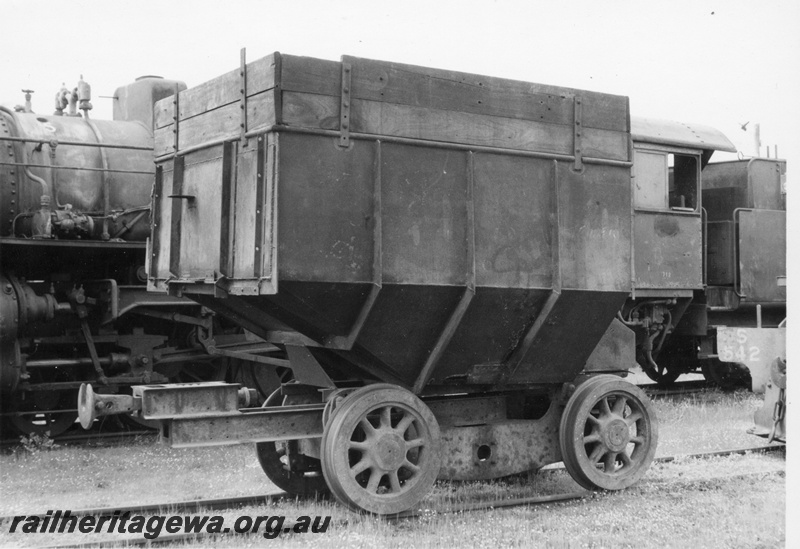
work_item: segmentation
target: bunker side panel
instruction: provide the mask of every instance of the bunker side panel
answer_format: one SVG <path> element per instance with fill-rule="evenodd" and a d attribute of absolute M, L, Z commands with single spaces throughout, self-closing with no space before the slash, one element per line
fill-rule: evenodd
<path fill-rule="evenodd" d="M 336 147 L 334 138 L 282 134 L 279 203 L 279 273 L 282 280 L 370 282 L 375 278 L 376 222 L 382 223 L 380 247 L 383 283 L 466 285 L 471 276 L 469 210 L 474 210 L 474 256 L 475 282 L 478 286 L 520 288 L 552 288 L 554 281 L 554 239 L 560 239 L 562 285 L 575 288 L 622 291 L 630 286 L 630 192 L 626 168 L 588 166 L 582 176 L 550 160 L 392 144 L 380 144 L 380 173 L 375 173 L 376 144 L 356 140 L 347 151 Z M 380 198 L 375 197 L 376 177 L 380 180 Z M 556 187 L 559 191 L 558 213 L 553 199 Z M 557 216 L 561 234 L 554 237 Z M 467 198 L 472 177 L 472 201 Z"/>
<path fill-rule="evenodd" d="M 178 149 L 182 150 L 209 142 L 225 138 L 233 139 L 240 134 L 242 121 L 240 105 L 242 98 L 242 81 L 239 68 L 209 81 L 180 92 L 177 97 L 178 113 L 175 112 L 176 97 L 170 97 L 157 102 L 154 111 L 155 122 L 154 137 L 154 148 L 156 157 L 175 152 L 174 144 L 176 130 L 178 135 Z M 276 68 L 280 61 L 280 54 L 273 54 L 247 64 L 245 91 L 248 129 L 264 128 L 276 122 Z"/>
<path fill-rule="evenodd" d="M 700 215 L 679 215 L 675 214 L 637 211 L 634 216 L 635 253 L 635 287 L 645 289 L 679 289 L 690 288 L 699 289 L 703 288 L 702 269 L 702 221 Z"/>
<path fill-rule="evenodd" d="M 364 133 L 573 155 L 575 97 L 579 95 L 582 106 L 582 154 L 588 157 L 628 160 L 628 99 L 619 96 L 393 63 L 345 57 L 345 62 L 350 64 L 350 131 Z M 173 98 L 160 101 L 156 106 L 155 157 L 174 152 L 176 130 L 179 150 L 221 139 L 233 139 L 242 132 L 241 101 L 245 98 L 247 116 L 246 131 L 257 131 L 278 124 L 326 130 L 340 130 L 342 63 L 275 53 L 247 65 L 245 93 L 239 93 L 242 88 L 238 69 L 179 94 L 177 116 Z"/>
<path fill-rule="evenodd" d="M 782 211 L 754 211 L 740 211 L 738 232 L 740 282 L 741 292 L 749 302 L 786 302 L 786 286 L 778 286 L 778 277 L 786 277 L 786 213 Z"/>
<path fill-rule="evenodd" d="M 192 279 L 215 280 L 219 267 L 221 214 L 220 209 L 223 188 L 221 184 L 223 163 L 219 160 L 222 146 L 202 151 L 185 159 L 183 171 L 183 183 L 180 189 L 174 188 L 171 194 L 198 197 L 194 199 L 172 199 L 172 208 L 180 208 L 181 222 L 180 227 L 172 227 L 171 239 L 180 238 L 178 251 L 180 255 L 178 261 L 179 269 L 172 274 L 184 279 Z M 172 255 L 177 251 L 173 248 Z"/>
<path fill-rule="evenodd" d="M 381 160 L 383 279 L 385 283 L 408 284 L 454 285 L 465 286 L 474 267 L 468 263 L 469 256 L 467 195 L 470 184 L 467 177 L 468 152 L 442 149 L 388 144 L 382 147 Z"/>
<path fill-rule="evenodd" d="M 586 165 L 582 174 L 576 174 L 568 163 L 559 163 L 557 171 L 559 195 L 558 207 L 559 227 L 561 283 L 564 288 L 619 292 L 631 292 L 631 201 L 630 172 L 627 168 L 593 165 Z"/>
<path fill-rule="evenodd" d="M 736 272 L 736 267 L 734 263 L 734 230 L 732 221 L 708 222 L 706 230 L 707 238 L 707 281 L 709 285 L 733 285 Z"/>
<path fill-rule="evenodd" d="M 627 110 L 627 97 L 453 71 L 345 56 L 338 62 L 282 54 L 280 86 L 286 92 L 298 92 L 324 96 L 341 96 L 342 62 L 351 65 L 351 97 L 359 100 L 435 110 L 459 112 L 572 126 L 574 114 L 571 97 L 582 96 L 586 113 L 583 120 L 586 127 L 628 133 Z"/>
<path fill-rule="evenodd" d="M 709 221 L 731 221 L 736 208 L 750 208 L 780 210 L 785 210 L 785 191 L 786 163 L 782 160 L 755 158 L 755 159 L 708 164 L 702 171 L 702 194 L 703 206 L 707 212 Z"/>
<path fill-rule="evenodd" d="M 187 149 L 226 139 L 236 139 L 241 133 L 241 105 L 237 102 L 225 105 L 179 122 L 177 130 L 178 138 L 178 151 Z M 247 105 L 247 128 L 254 131 L 265 128 L 275 123 L 275 97 L 271 89 L 248 98 Z M 154 130 L 154 150 L 156 157 L 175 153 L 175 125 L 171 124 Z M 169 98 L 159 102 L 159 104 L 173 102 Z M 181 98 L 187 92 L 181 92 Z"/>
<path fill-rule="evenodd" d="M 335 138 L 297 134 L 280 134 L 279 138 L 278 249 L 279 264 L 278 273 L 280 280 L 302 280 L 310 282 L 369 282 L 373 281 L 374 227 L 375 145 L 367 142 L 354 142 L 350 149 L 339 148 Z"/>
<path fill-rule="evenodd" d="M 377 61 L 344 57 L 351 67 L 349 128 L 352 132 L 571 155 L 574 151 L 573 144 L 575 96 L 579 94 L 584 106 L 583 154 L 592 157 L 627 160 L 627 98 L 521 82 Z M 282 60 L 281 93 L 282 121 L 286 125 L 340 131 L 342 63 L 283 55 Z"/>
<path fill-rule="evenodd" d="M 749 185 L 752 196 L 752 207 L 757 209 L 780 210 L 786 210 L 785 191 L 785 178 L 786 164 L 777 160 L 761 159 L 754 159 L 749 162 Z"/>

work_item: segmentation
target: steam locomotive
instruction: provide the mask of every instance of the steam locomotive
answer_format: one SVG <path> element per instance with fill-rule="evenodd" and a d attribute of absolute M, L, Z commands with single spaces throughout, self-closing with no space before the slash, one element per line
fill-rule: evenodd
<path fill-rule="evenodd" d="M 153 107 L 156 101 L 186 88 L 182 82 L 147 76 L 115 90 L 113 120 L 91 119 L 91 88 L 82 78 L 74 89 L 63 88 L 56 94 L 54 115 L 32 113 L 29 89 L 24 107 L 0 108 L 0 289 L 0 383 L 4 432 L 60 434 L 76 421 L 75 400 L 80 383 L 91 379 L 101 392 L 116 393 L 138 383 L 221 379 L 246 376 L 253 383 L 253 364 L 207 353 L 203 343 L 213 338 L 220 349 L 259 346 L 258 340 L 223 326 L 197 304 L 185 299 L 146 293 L 145 242 L 150 232 L 150 199 L 153 182 Z M 267 371 L 255 382 L 269 389 L 274 382 Z"/>

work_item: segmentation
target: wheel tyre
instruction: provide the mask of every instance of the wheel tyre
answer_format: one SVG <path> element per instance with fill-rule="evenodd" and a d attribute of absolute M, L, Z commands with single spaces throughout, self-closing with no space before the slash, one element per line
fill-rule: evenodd
<path fill-rule="evenodd" d="M 615 376 L 601 375 L 590 379 L 578 387 L 567 403 L 560 424 L 559 440 L 563 461 L 567 470 L 575 481 L 586 489 L 620 490 L 631 486 L 645 474 L 655 455 L 658 438 L 658 433 L 655 411 L 645 393 L 637 387 Z"/>
<path fill-rule="evenodd" d="M 324 478 L 321 474 L 310 476 L 288 471 L 284 466 L 282 460 L 291 441 L 270 442 L 256 443 L 256 451 L 258 460 L 266 476 L 279 488 L 292 495 L 308 498 L 315 497 L 325 497 L 330 493 Z M 279 387 L 267 398 L 262 407 L 281 406 L 283 398 Z"/>
<path fill-rule="evenodd" d="M 322 471 L 333 495 L 343 504 L 356 511 L 378 514 L 395 514 L 413 507 L 428 494 L 438 475 L 441 462 L 440 432 L 437 420 L 428 407 L 417 397 L 407 390 L 388 384 L 375 384 L 358 389 L 343 399 L 333 412 L 322 438 Z"/>

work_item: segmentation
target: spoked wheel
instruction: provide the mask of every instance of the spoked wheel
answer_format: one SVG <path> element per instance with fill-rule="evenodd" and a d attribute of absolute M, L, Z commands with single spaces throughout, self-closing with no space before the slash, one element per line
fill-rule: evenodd
<path fill-rule="evenodd" d="M 615 376 L 603 375 L 591 379 L 580 385 L 568 402 L 561 420 L 559 441 L 565 467 L 576 482 L 587 489 L 619 490 L 634 484 L 643 476 L 652 461 L 656 451 L 658 436 L 655 412 L 647 397 L 641 389 Z"/>
<path fill-rule="evenodd" d="M 289 450 L 296 445 L 296 441 L 280 441 L 274 442 L 256 443 L 257 456 L 260 464 L 267 477 L 279 488 L 293 495 L 304 497 L 326 496 L 329 492 L 328 487 L 322 474 L 319 460 L 306 456 L 298 456 L 303 462 L 294 464 L 294 470 L 290 470 L 289 464 L 290 454 Z M 283 400 L 280 387 L 267 398 L 262 407 L 266 408 L 283 405 Z M 291 404 L 298 404 L 302 402 L 296 401 Z M 306 401 L 311 403 L 311 398 Z"/>
<path fill-rule="evenodd" d="M 334 410 L 322 437 L 322 467 L 325 478 L 333 494 L 338 500 L 352 509 L 378 514 L 393 514 L 412 508 L 429 492 L 438 475 L 441 459 L 439 426 L 435 417 L 428 407 L 411 392 L 390 384 L 375 384 L 358 389 L 346 397 Z"/>
<path fill-rule="evenodd" d="M 9 415 L 9 424 L 20 433 L 27 436 L 34 434 L 43 435 L 47 433 L 51 438 L 63 433 L 74 424 L 77 417 L 76 403 L 77 399 L 77 391 L 71 390 L 67 391 L 42 391 L 16 392 L 10 398 Z"/>

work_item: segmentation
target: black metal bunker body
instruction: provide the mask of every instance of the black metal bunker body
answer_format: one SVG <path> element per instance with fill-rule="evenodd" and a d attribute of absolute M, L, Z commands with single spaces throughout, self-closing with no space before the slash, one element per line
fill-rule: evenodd
<path fill-rule="evenodd" d="M 236 353 L 237 357 L 292 375 L 260 408 L 248 389 L 225 383 L 136 386 L 132 397 L 106 397 L 83 387 L 79 404 L 82 422 L 101 414 L 131 412 L 162 421 L 162 437 L 175 447 L 255 443 L 263 470 L 278 487 L 299 495 L 330 490 L 339 501 L 355 509 L 385 515 L 413 508 L 438 479 L 489 479 L 536 469 L 560 460 L 580 486 L 621 490 L 643 477 L 655 454 L 659 434 L 652 405 L 642 391 L 622 378 L 641 353 L 654 317 L 673 327 L 703 281 L 699 172 L 714 149 L 730 150 L 731 144 L 714 129 L 668 126 L 677 133 L 650 140 L 662 152 L 675 145 L 688 160 L 675 165 L 697 176 L 678 199 L 664 180 L 663 197 L 647 196 L 652 216 L 635 212 L 632 191 L 633 150 L 627 97 L 349 57 L 336 62 L 274 53 L 238 69 L 157 104 L 155 130 L 156 174 L 148 270 L 150 289 L 192 299 L 275 346 L 274 353 Z M 646 231 L 659 242 L 646 244 L 633 232 Z"/>

